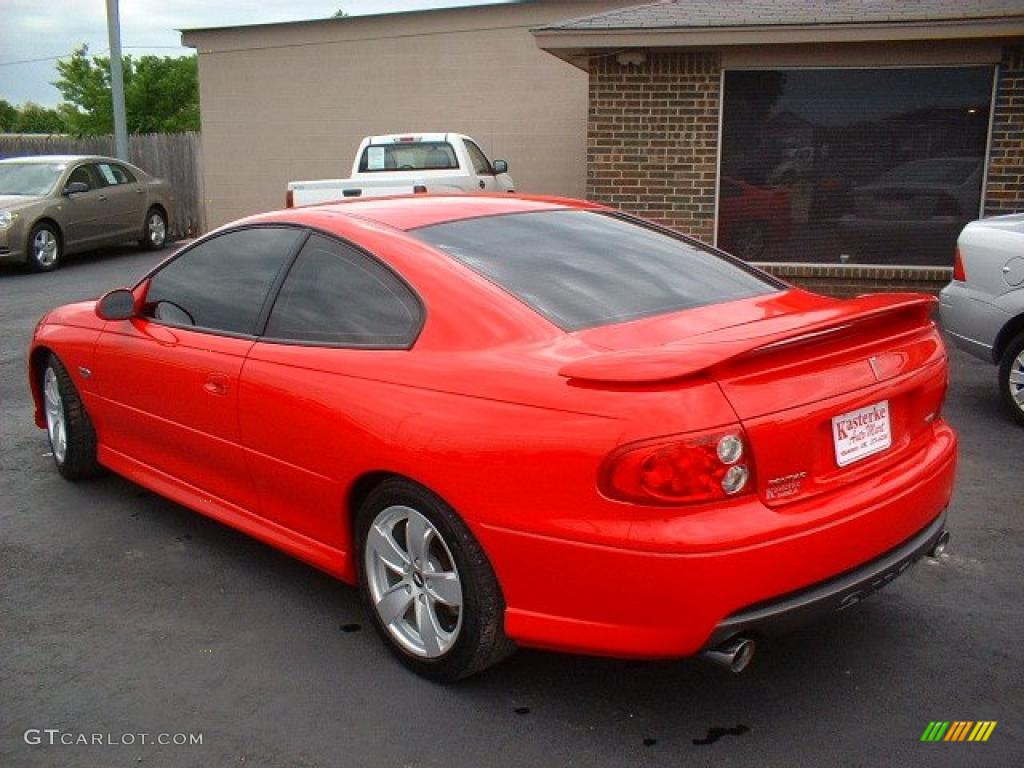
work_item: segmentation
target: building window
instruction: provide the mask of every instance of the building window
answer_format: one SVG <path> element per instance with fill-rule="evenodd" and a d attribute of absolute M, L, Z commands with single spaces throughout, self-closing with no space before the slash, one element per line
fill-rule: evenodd
<path fill-rule="evenodd" d="M 718 246 L 749 260 L 825 263 L 859 263 L 950 266 L 956 238 L 965 223 L 979 217 L 994 69 L 990 67 L 920 67 L 883 69 L 732 70 L 725 72 L 718 224 Z"/>

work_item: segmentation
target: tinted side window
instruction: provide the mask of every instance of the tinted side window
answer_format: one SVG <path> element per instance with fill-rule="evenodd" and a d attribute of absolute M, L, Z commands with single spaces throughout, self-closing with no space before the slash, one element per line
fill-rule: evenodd
<path fill-rule="evenodd" d="M 203 242 L 169 263 L 152 277 L 146 300 L 145 314 L 161 322 L 243 334 L 254 334 L 259 315 L 273 283 L 303 232 L 292 228 L 256 227 L 224 234 Z"/>
<path fill-rule="evenodd" d="M 466 140 L 465 144 L 470 156 L 475 172 L 479 175 L 492 173 L 492 168 L 490 163 L 481 149 L 472 141 Z"/>
<path fill-rule="evenodd" d="M 270 316 L 265 335 L 274 339 L 360 346 L 408 347 L 419 331 L 422 312 L 416 297 L 397 277 L 380 264 L 342 243 L 314 234 L 304 247 L 283 285 Z"/>

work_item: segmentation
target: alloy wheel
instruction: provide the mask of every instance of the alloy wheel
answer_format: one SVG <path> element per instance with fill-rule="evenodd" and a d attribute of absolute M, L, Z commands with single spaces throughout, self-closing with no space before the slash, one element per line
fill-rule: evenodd
<path fill-rule="evenodd" d="M 54 233 L 47 229 L 39 229 L 33 239 L 33 247 L 34 257 L 37 263 L 42 267 L 51 267 L 56 263 L 59 256 L 58 241 Z"/>
<path fill-rule="evenodd" d="M 157 248 L 163 245 L 166 238 L 166 223 L 163 217 L 160 213 L 154 211 L 150 214 L 147 225 L 150 244 Z"/>
<path fill-rule="evenodd" d="M 56 374 L 52 367 L 48 367 L 45 372 L 44 381 L 45 414 L 49 439 L 54 456 L 59 465 L 64 462 L 67 448 L 67 431 L 64 406 Z"/>
<path fill-rule="evenodd" d="M 1022 350 L 1011 363 L 1008 378 L 1008 388 L 1011 396 L 1018 409 L 1024 412 L 1024 350 Z"/>
<path fill-rule="evenodd" d="M 439 658 L 449 651 L 457 641 L 462 624 L 463 592 L 459 573 L 453 557 L 441 534 L 428 518 L 410 506 L 385 507 L 374 519 L 367 536 L 364 552 L 364 565 L 371 604 L 383 626 L 398 645 L 413 656 L 429 659 Z"/>

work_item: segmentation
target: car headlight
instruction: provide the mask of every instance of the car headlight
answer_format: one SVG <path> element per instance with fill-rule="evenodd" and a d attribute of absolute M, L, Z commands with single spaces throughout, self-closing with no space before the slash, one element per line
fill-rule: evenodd
<path fill-rule="evenodd" d="M 17 217 L 17 214 L 6 210 L 0 210 L 0 229 L 6 229 L 11 226 Z"/>

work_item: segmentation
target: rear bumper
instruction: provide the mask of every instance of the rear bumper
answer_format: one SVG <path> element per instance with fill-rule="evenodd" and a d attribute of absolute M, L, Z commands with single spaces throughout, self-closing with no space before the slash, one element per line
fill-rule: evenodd
<path fill-rule="evenodd" d="M 715 647 L 738 635 L 775 636 L 822 617 L 852 607 L 874 592 L 889 584 L 932 550 L 945 529 L 946 515 L 944 511 L 928 526 L 898 547 L 866 564 L 827 581 L 786 596 L 745 609 L 730 616 L 718 625 L 707 643 L 707 647 Z"/>
<path fill-rule="evenodd" d="M 878 581 L 880 587 L 926 549 L 941 526 L 952 492 L 956 460 L 956 437 L 948 426 L 938 422 L 930 445 L 884 477 L 877 476 L 810 501 L 824 522 L 802 531 L 766 535 L 764 539 L 717 549 L 648 551 L 583 543 L 480 525 L 477 534 L 495 567 L 506 596 L 506 633 L 520 644 L 557 650 L 623 657 L 672 658 L 692 655 L 764 618 L 766 629 L 780 629 L 835 606 L 835 601 L 857 602 L 851 595 Z M 767 518 L 798 514 L 791 510 L 769 510 L 753 499 L 747 509 L 728 512 Z M 728 516 L 719 521 L 708 518 L 707 526 L 721 525 L 723 540 L 728 539 Z M 663 520 L 666 541 L 670 541 L 673 522 L 669 514 Z"/>
<path fill-rule="evenodd" d="M 1012 316 L 988 302 L 972 296 L 967 284 L 959 281 L 952 281 L 939 293 L 941 323 L 944 331 L 948 333 L 958 347 L 972 355 L 989 363 L 993 363 L 993 349 L 995 341 L 1000 331 Z"/>

